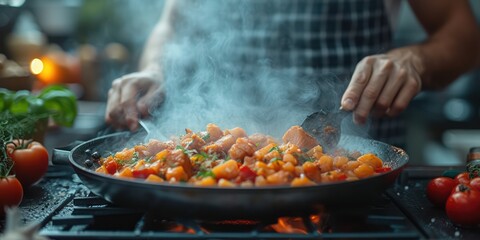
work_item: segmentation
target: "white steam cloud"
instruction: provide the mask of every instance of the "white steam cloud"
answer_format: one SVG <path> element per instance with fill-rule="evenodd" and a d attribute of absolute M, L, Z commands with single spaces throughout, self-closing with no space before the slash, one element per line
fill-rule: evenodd
<path fill-rule="evenodd" d="M 181 20 L 175 26 L 175 36 L 165 48 L 164 69 L 166 84 L 166 99 L 161 108 L 155 110 L 153 114 L 158 131 L 167 136 L 183 134 L 186 127 L 196 131 L 202 131 L 208 123 L 214 123 L 223 128 L 243 127 L 250 135 L 257 132 L 268 134 L 278 138 L 292 125 L 300 125 L 307 115 L 327 105 L 330 109 L 338 108 L 341 90 L 345 81 L 341 81 L 334 75 L 301 74 L 296 70 L 276 64 L 281 60 L 262 53 L 257 43 L 251 41 L 250 36 L 261 33 L 262 29 L 279 30 L 285 28 L 280 21 L 276 21 L 274 17 L 263 16 L 263 22 L 255 14 L 272 12 L 276 9 L 257 9 L 250 4 L 256 1 L 189 1 L 182 7 Z M 271 1 L 278 5 L 287 1 Z"/>

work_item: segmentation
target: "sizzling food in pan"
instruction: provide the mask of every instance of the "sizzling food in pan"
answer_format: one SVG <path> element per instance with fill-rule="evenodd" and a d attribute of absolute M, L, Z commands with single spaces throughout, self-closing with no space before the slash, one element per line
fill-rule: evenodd
<path fill-rule="evenodd" d="M 177 138 L 167 141 L 162 141 L 151 139 L 148 143 L 136 145 L 108 155 L 103 157 L 93 156 L 100 163 L 95 172 L 113 175 L 122 178 L 130 178 L 143 179 L 149 182 L 164 182 L 177 183 L 182 182 L 199 186 L 212 186 L 229 187 L 242 186 L 246 187 L 280 185 L 301 186 L 340 181 L 352 181 L 365 178 L 391 170 L 390 166 L 385 166 L 380 158 L 371 153 L 348 152 L 339 150 L 332 154 L 326 154 L 317 141 L 299 126 L 294 126 L 287 130 L 280 142 L 269 136 L 261 134 L 248 135 L 242 128 L 223 130 L 214 124 L 207 124 L 206 131 L 196 132 L 186 129 L 186 134 Z"/>

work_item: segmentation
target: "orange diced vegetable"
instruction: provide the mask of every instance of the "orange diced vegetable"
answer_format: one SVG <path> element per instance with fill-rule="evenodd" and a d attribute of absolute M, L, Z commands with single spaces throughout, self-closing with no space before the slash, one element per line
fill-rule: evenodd
<path fill-rule="evenodd" d="M 375 169 L 380 168 L 383 166 L 383 163 L 381 159 L 374 154 L 372 153 L 367 153 L 357 158 L 357 161 L 359 161 L 363 163 L 365 163 L 371 166 Z"/>
<path fill-rule="evenodd" d="M 153 174 L 150 174 L 145 180 L 145 181 L 150 182 L 164 182 L 164 179 L 163 179 L 157 175 Z"/>
<path fill-rule="evenodd" d="M 228 179 L 232 179 L 238 176 L 239 172 L 238 163 L 234 160 L 232 159 L 227 161 L 222 164 L 215 166 L 212 170 L 217 179 L 222 179 L 220 178 Z"/>
<path fill-rule="evenodd" d="M 188 176 L 184 170 L 182 166 L 178 166 L 173 168 L 168 168 L 166 174 L 166 180 L 171 182 L 186 181 L 188 180 Z"/>
<path fill-rule="evenodd" d="M 315 185 L 315 182 L 312 181 L 303 175 L 300 175 L 302 176 L 293 179 L 290 185 L 294 187 L 303 186 L 308 186 Z"/>
<path fill-rule="evenodd" d="M 368 164 L 362 164 L 359 166 L 353 171 L 357 177 L 361 178 L 365 178 L 370 176 L 373 175 L 374 171 L 373 167 Z"/>

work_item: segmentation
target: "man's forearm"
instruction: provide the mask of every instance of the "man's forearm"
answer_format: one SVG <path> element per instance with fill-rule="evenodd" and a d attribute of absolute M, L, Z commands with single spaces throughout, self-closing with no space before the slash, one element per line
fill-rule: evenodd
<path fill-rule="evenodd" d="M 172 24 L 176 15 L 175 12 L 176 11 L 175 0 L 168 0 L 165 4 L 161 19 L 154 28 L 151 33 L 149 38 L 146 43 L 144 47 L 142 55 L 140 59 L 139 68 L 141 70 L 155 71 L 157 72 L 161 71 L 161 59 L 164 47 L 167 41 L 172 37 L 173 33 L 173 28 Z"/>
<path fill-rule="evenodd" d="M 423 69 L 421 76 L 424 89 L 436 89 L 445 87 L 456 79 L 465 72 L 475 67 L 478 56 L 478 43 L 480 42 L 478 33 L 473 32 L 470 34 L 463 34 L 465 35 L 460 37 L 450 36 L 444 36 L 444 39 L 432 39 L 425 43 L 413 47 L 422 61 Z"/>
<path fill-rule="evenodd" d="M 476 64 L 478 57 L 480 38 L 480 33 L 474 17 L 467 0 L 449 1 L 451 0 L 433 0 L 417 1 L 411 0 L 410 4 L 418 19 L 429 35 L 428 41 L 420 44 L 408 47 L 407 48 L 420 58 L 422 71 L 419 73 L 422 80 L 423 89 L 432 89 L 444 87 L 453 81 L 461 74 L 473 68 Z"/>

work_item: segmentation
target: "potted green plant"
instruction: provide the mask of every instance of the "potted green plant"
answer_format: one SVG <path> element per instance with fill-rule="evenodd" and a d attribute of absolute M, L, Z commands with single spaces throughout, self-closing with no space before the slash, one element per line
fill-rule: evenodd
<path fill-rule="evenodd" d="M 25 119 L 31 119 L 35 125 L 31 127 L 31 131 L 25 131 L 23 138 L 30 138 L 43 143 L 43 137 L 49 120 L 53 120 L 54 123 L 61 126 L 71 127 L 74 123 L 77 113 L 77 105 L 76 98 L 72 91 L 65 87 L 57 85 L 52 85 L 42 89 L 39 93 L 35 94 L 27 90 L 13 91 L 0 88 L 0 114 L 4 115 L 8 114 L 20 120 Z"/>

